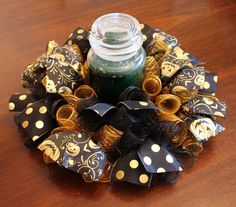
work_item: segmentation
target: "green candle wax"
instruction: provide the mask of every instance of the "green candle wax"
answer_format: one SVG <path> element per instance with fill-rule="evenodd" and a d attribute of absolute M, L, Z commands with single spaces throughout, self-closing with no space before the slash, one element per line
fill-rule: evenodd
<path fill-rule="evenodd" d="M 139 86 L 143 78 L 143 72 L 145 65 L 145 53 L 142 47 L 133 57 L 124 60 L 118 61 L 112 61 L 106 60 L 102 58 L 97 55 L 91 50 L 89 53 L 88 58 L 89 60 L 90 82 L 95 90 L 99 94 L 100 101 L 110 103 L 116 103 L 120 95 L 123 90 L 130 86 Z"/>

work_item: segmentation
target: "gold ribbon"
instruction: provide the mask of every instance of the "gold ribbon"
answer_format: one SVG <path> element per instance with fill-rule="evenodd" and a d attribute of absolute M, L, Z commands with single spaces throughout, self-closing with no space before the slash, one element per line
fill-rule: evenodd
<path fill-rule="evenodd" d="M 154 101 L 155 101 L 155 97 L 160 93 L 162 88 L 162 84 L 160 78 L 156 75 L 148 75 L 150 76 L 146 76 L 144 80 L 142 85 L 142 89 L 144 90 L 146 94 L 148 94 L 151 100 Z"/>
<path fill-rule="evenodd" d="M 198 155 L 202 150 L 203 152 L 203 147 L 201 143 L 199 143 L 193 135 L 189 132 L 187 134 L 187 138 L 183 141 L 182 146 L 182 148 L 188 149 L 192 151 L 194 155 Z"/>
<path fill-rule="evenodd" d="M 171 94 L 163 94 L 156 97 L 156 104 L 161 112 L 167 114 L 174 114 L 180 109 L 181 103 L 180 98 L 176 96 Z"/>
<path fill-rule="evenodd" d="M 153 56 L 157 60 L 158 64 L 162 64 L 161 63 L 166 55 L 167 54 L 169 53 L 170 49 L 166 43 L 160 40 L 154 39 L 152 43 L 151 43 L 149 47 L 150 47 L 148 55 Z"/>
<path fill-rule="evenodd" d="M 56 127 L 58 128 L 54 128 L 51 133 L 51 135 L 54 134 L 59 133 L 64 131 L 68 131 L 69 129 L 66 127 Z"/>
<path fill-rule="evenodd" d="M 68 104 L 61 106 L 58 110 L 56 114 L 56 119 L 59 125 L 62 127 L 66 128 L 68 130 L 77 130 L 79 126 L 77 121 L 78 115 L 77 111 L 70 105 Z"/>
<path fill-rule="evenodd" d="M 83 110 L 85 108 L 93 105 L 97 102 L 98 98 L 96 93 L 90 86 L 86 85 L 82 85 L 76 89 L 73 95 L 69 94 L 66 94 L 62 95 L 67 102 L 77 111 L 79 112 Z"/>
<path fill-rule="evenodd" d="M 84 80 L 84 84 L 88 84 L 89 82 L 89 71 L 88 62 L 87 61 L 82 65 L 81 70 L 81 75 L 83 76 Z"/>
<path fill-rule="evenodd" d="M 144 72 L 144 76 L 155 75 L 159 76 L 160 74 L 160 67 L 156 59 L 152 56 L 147 56 L 146 59 L 146 63 Z"/>
<path fill-rule="evenodd" d="M 181 132 L 179 133 L 177 133 L 171 138 L 172 142 L 178 146 L 182 144 L 183 142 L 187 137 L 187 129 L 183 121 L 179 117 L 174 114 L 169 114 L 159 113 L 158 116 L 159 120 L 172 122 L 180 126 Z"/>
<path fill-rule="evenodd" d="M 94 136 L 94 138 L 97 142 L 98 140 L 102 146 L 104 150 L 108 152 L 111 151 L 118 141 L 119 141 L 123 134 L 123 132 L 117 129 L 110 125 L 105 125 L 99 129 Z"/>

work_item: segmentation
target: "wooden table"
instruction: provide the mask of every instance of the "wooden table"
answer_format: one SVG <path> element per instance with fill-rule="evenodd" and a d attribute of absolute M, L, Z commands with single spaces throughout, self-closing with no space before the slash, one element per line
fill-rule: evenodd
<path fill-rule="evenodd" d="M 2 0 L 0 8 L 0 70 L 1 76 L 0 86 L 1 90 L 0 109 L 1 128 L 0 133 L 0 158 L 1 162 L 0 179 L 0 206 L 100 206 L 104 207 L 115 206 L 135 206 L 164 207 L 168 206 L 215 207 L 223 207 L 236 206 L 236 144 L 235 140 L 236 134 L 236 97 L 235 93 L 236 83 L 236 0 L 182 0 L 178 1 L 168 0 L 134 0 L 118 1 L 104 0 L 100 1 L 86 0 L 26 0 L 22 1 L 12 0 Z M 20 76 L 26 65 L 30 63 L 44 51 L 47 41 L 54 39 L 62 44 L 67 36 L 78 26 L 89 28 L 94 20 L 100 15 L 114 11 L 127 13 L 136 17 L 140 21 L 159 28 L 178 37 L 184 49 L 191 52 L 201 60 L 207 61 L 206 69 L 218 72 L 219 78 L 219 89 L 217 94 L 220 99 L 226 101 L 228 105 L 228 119 L 221 122 L 226 126 L 226 131 L 209 142 L 193 167 L 185 171 L 175 185 L 163 185 L 155 186 L 148 190 L 129 184 L 118 184 L 114 186 L 100 183 L 85 184 L 79 176 L 64 169 L 49 167 L 43 163 L 40 152 L 27 149 L 23 144 L 23 140 L 13 120 L 13 114 L 8 113 L 8 98 L 14 92 L 21 92 Z"/>

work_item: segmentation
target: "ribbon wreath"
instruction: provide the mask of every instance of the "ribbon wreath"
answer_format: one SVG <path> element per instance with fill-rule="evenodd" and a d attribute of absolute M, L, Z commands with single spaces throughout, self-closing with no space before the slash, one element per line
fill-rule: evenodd
<path fill-rule="evenodd" d="M 27 94 L 14 94 L 9 101 L 9 110 L 18 112 L 15 117 L 15 121 L 19 128 L 25 133 L 27 146 L 36 147 L 44 153 L 44 159 L 46 163 L 56 163 L 64 168 L 80 173 L 86 182 L 95 181 L 99 182 L 124 181 L 144 186 L 149 187 L 155 177 L 163 177 L 169 182 L 176 182 L 177 175 L 184 167 L 181 161 L 182 153 L 197 155 L 203 150 L 203 144 L 225 129 L 216 121 L 216 117 L 226 118 L 226 104 L 218 100 L 215 96 L 218 78 L 216 73 L 205 70 L 202 62 L 191 54 L 181 49 L 179 41 L 174 37 L 158 29 L 154 29 L 144 24 L 140 24 L 144 41 L 143 46 L 147 55 L 143 81 L 139 87 L 130 86 L 124 90 L 120 96 L 116 105 L 100 102 L 97 93 L 89 84 L 89 70 L 86 58 L 90 47 L 88 39 L 89 32 L 80 27 L 75 30 L 66 41 L 65 45 L 61 46 L 54 41 L 49 42 L 45 52 L 32 64 L 28 66 L 22 75 L 22 85 L 31 92 Z"/>

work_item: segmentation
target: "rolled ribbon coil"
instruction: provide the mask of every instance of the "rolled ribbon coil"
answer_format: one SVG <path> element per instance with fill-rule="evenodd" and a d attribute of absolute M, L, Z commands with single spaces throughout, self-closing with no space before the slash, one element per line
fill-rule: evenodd
<path fill-rule="evenodd" d="M 144 74 L 144 76 L 154 75 L 158 75 L 159 77 L 160 73 L 160 67 L 156 59 L 152 56 L 147 56 L 146 59 L 146 64 Z"/>
<path fill-rule="evenodd" d="M 113 164 L 108 161 L 107 162 L 103 170 L 100 179 L 99 177 L 99 182 L 107 183 L 111 181 L 111 175 L 113 168 Z"/>
<path fill-rule="evenodd" d="M 194 155 L 198 155 L 199 153 L 203 151 L 203 147 L 202 144 L 197 141 L 189 131 L 187 134 L 187 138 L 183 141 L 182 146 L 182 148 L 190 150 Z"/>
<path fill-rule="evenodd" d="M 174 123 L 178 125 L 180 130 L 179 133 L 175 133 L 171 139 L 173 143 L 177 145 L 178 146 L 182 144 L 187 137 L 187 129 L 183 121 L 179 117 L 174 114 L 169 114 L 159 113 L 158 116 L 159 120 L 164 121 L 168 121 Z"/>
<path fill-rule="evenodd" d="M 100 143 L 104 150 L 108 152 L 111 151 L 112 151 L 113 147 L 115 146 L 122 136 L 123 134 L 123 132 L 117 129 L 110 125 L 104 125 L 104 126 L 100 128 L 96 134 L 94 135 L 94 139 Z"/>
<path fill-rule="evenodd" d="M 84 84 L 88 84 L 89 82 L 89 71 L 88 62 L 87 61 L 82 65 L 81 69 L 81 73 L 84 78 Z"/>
<path fill-rule="evenodd" d="M 155 97 L 160 93 L 162 88 L 162 84 L 160 78 L 156 75 L 148 75 L 150 76 L 146 76 L 144 80 L 142 85 L 142 89 L 147 93 L 152 101 L 155 101 Z"/>
<path fill-rule="evenodd" d="M 163 60 L 165 56 L 169 53 L 170 49 L 166 43 L 160 40 L 155 39 L 150 43 L 149 48 L 148 56 L 153 56 L 157 61 L 159 65 Z"/>
<path fill-rule="evenodd" d="M 156 97 L 156 103 L 159 109 L 162 113 L 169 114 L 174 114 L 180 109 L 181 103 L 180 98 L 176 96 L 171 94 L 163 94 Z"/>
<path fill-rule="evenodd" d="M 56 114 L 56 119 L 58 123 L 61 127 L 67 128 L 67 130 L 77 130 L 78 128 L 78 121 L 77 123 L 78 114 L 77 112 L 71 105 L 67 104 L 62 106 L 61 106 L 58 110 Z"/>
<path fill-rule="evenodd" d="M 63 95 L 64 99 L 71 105 L 76 109 L 76 111 L 80 112 L 85 108 L 93 105 L 96 103 L 97 103 L 98 98 L 96 93 L 90 86 L 86 85 L 82 85 L 76 89 L 74 93 L 74 95 Z"/>

